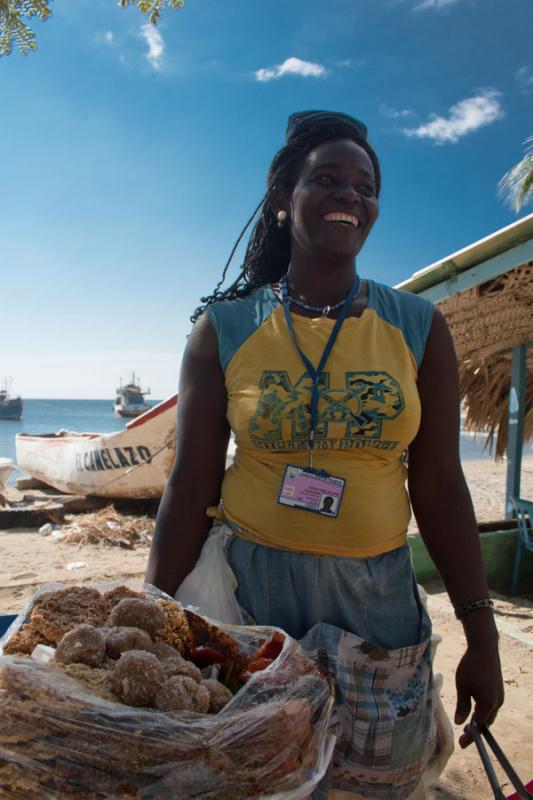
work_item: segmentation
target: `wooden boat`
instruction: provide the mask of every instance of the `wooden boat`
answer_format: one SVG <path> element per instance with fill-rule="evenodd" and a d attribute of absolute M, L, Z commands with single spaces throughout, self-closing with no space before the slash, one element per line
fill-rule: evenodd
<path fill-rule="evenodd" d="M 3 489 L 4 489 L 11 474 L 16 468 L 13 462 L 10 458 L 4 457 L 0 457 L 0 497 Z M 1 499 L 0 504 L 1 506 Z"/>
<path fill-rule="evenodd" d="M 135 376 L 135 372 L 133 372 L 129 382 L 124 385 L 122 383 L 122 378 L 120 385 L 117 389 L 114 407 L 114 412 L 115 416 L 128 417 L 130 418 L 139 416 L 150 409 L 150 405 L 145 402 L 144 396 L 150 393 L 150 389 L 143 390 L 140 383 Z"/>
<path fill-rule="evenodd" d="M 109 434 L 95 433 L 79 433 L 62 430 L 56 433 L 39 435 L 21 434 L 16 436 L 17 467 L 21 470 L 64 493 L 98 497 L 140 499 L 158 498 L 162 495 L 175 455 L 177 394 L 169 398 L 128 423 L 123 430 Z M 231 440 L 225 465 L 231 464 L 235 447 Z"/>
<path fill-rule="evenodd" d="M 16 436 L 17 465 L 20 470 L 65 493 L 114 498 L 156 498 L 161 496 L 175 456 L 175 439 L 177 395 L 174 395 L 128 423 L 123 430 L 109 434 L 97 433 L 79 433 L 62 430 L 56 433 L 39 435 L 21 434 Z"/>

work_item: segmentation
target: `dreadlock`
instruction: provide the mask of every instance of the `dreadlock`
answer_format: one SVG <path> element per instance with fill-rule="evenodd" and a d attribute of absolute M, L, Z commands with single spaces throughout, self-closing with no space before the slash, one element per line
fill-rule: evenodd
<path fill-rule="evenodd" d="M 279 228 L 272 202 L 273 198 L 282 191 L 291 194 L 297 180 L 299 167 L 309 152 L 319 145 L 331 139 L 347 138 L 356 142 L 368 155 L 372 162 L 376 185 L 376 196 L 380 196 L 381 176 L 378 157 L 366 140 L 354 134 L 353 130 L 339 121 L 326 127 L 309 125 L 277 152 L 270 166 L 267 179 L 267 192 L 242 229 L 232 249 L 221 276 L 211 295 L 200 298 L 202 305 L 196 308 L 190 320 L 194 323 L 207 307 L 223 300 L 230 300 L 246 296 L 254 289 L 278 281 L 287 271 L 290 260 L 290 236 L 287 227 Z M 239 274 L 233 283 L 225 290 L 221 290 L 234 255 L 247 230 L 258 214 L 259 215 L 251 234 Z"/>

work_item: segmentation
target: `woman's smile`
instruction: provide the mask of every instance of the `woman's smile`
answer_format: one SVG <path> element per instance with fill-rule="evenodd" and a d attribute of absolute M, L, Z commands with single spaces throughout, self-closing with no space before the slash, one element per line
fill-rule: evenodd
<path fill-rule="evenodd" d="M 344 212 L 329 212 L 323 216 L 323 220 L 328 223 L 335 223 L 357 228 L 360 226 L 360 221 L 358 216 L 354 214 L 348 214 Z"/>

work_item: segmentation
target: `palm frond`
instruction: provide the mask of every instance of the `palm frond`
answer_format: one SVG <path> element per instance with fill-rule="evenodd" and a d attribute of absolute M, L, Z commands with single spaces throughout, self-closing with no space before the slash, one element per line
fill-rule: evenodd
<path fill-rule="evenodd" d="M 122 7 L 126 7 L 130 5 L 136 5 L 140 12 L 146 16 L 148 16 L 149 22 L 156 25 L 160 17 L 162 10 L 167 6 L 173 10 L 181 8 L 185 5 L 185 0 L 119 0 L 119 5 Z"/>
<path fill-rule="evenodd" d="M 499 182 L 498 187 L 498 193 L 517 213 L 527 203 L 531 200 L 533 201 L 533 136 L 526 138 L 524 143 L 526 146 L 524 158 L 504 175 Z"/>
<path fill-rule="evenodd" d="M 49 5 L 49 0 L 0 0 L 0 56 L 6 56 L 12 51 L 13 43 L 17 44 L 19 51 L 24 55 L 37 48 L 35 33 L 25 24 L 24 17 L 29 18 L 37 15 L 42 22 L 52 14 Z"/>

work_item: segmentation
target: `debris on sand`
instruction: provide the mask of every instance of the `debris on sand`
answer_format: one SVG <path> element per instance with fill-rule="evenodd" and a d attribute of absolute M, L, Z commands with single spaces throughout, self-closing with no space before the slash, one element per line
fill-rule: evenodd
<path fill-rule="evenodd" d="M 155 522 L 151 517 L 130 515 L 118 513 L 112 505 L 96 512 L 76 515 L 67 525 L 62 526 L 62 543 L 84 545 L 88 544 L 121 547 L 127 549 L 134 549 L 139 546 L 148 546 L 152 538 Z"/>

